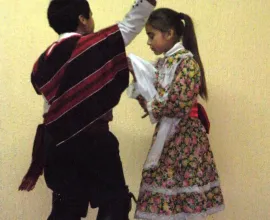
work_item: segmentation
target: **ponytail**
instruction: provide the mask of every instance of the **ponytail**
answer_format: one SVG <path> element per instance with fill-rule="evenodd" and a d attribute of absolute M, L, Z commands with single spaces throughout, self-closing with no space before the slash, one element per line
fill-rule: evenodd
<path fill-rule="evenodd" d="M 200 96 L 205 100 L 209 99 L 208 98 L 208 94 L 205 77 L 205 73 L 204 69 L 200 56 L 198 47 L 197 40 L 195 32 L 193 23 L 191 17 L 183 13 L 179 13 L 179 17 L 184 23 L 183 38 L 182 36 L 183 45 L 186 49 L 192 52 L 194 56 L 194 58 L 198 64 L 200 68 L 201 73 L 201 77 Z"/>

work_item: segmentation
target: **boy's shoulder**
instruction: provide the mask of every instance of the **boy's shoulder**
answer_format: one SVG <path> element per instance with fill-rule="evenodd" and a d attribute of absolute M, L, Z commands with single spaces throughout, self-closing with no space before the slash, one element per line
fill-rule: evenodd
<path fill-rule="evenodd" d="M 78 37 L 73 37 L 67 38 L 63 40 L 54 42 L 45 49 L 37 59 L 33 66 L 32 73 L 32 79 L 39 83 L 37 84 L 42 84 L 47 80 L 59 69 L 66 63 L 71 56 L 73 52 L 74 48 L 76 48 L 77 44 L 77 42 L 80 38 L 80 36 L 76 36 Z"/>
<path fill-rule="evenodd" d="M 77 43 L 80 38 L 79 34 L 75 36 L 71 37 L 58 41 L 56 41 L 49 45 L 41 54 L 38 58 L 37 61 L 49 61 L 55 59 L 63 60 L 61 58 L 61 57 L 65 57 L 69 54 L 70 56 L 72 52 L 76 46 Z"/>

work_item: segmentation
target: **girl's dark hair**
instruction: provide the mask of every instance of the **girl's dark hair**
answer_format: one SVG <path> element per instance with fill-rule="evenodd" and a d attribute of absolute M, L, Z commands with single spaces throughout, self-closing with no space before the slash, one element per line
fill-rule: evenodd
<path fill-rule="evenodd" d="M 168 32 L 171 28 L 175 31 L 177 39 L 175 40 L 179 41 L 182 39 L 184 47 L 188 50 L 192 52 L 196 61 L 200 67 L 201 73 L 201 78 L 200 95 L 203 99 L 208 100 L 208 95 L 205 77 L 205 73 L 203 65 L 200 57 L 199 52 L 196 35 L 195 32 L 192 20 L 189 16 L 183 13 L 179 13 L 173 10 L 166 8 L 162 8 L 154 11 L 150 16 L 147 22 L 150 25 L 154 28 L 162 32 Z"/>
<path fill-rule="evenodd" d="M 87 19 L 89 19 L 91 10 L 90 9 L 88 2 L 85 0 L 52 0 L 49 5 L 47 13 L 48 20 L 51 27 L 59 34 L 65 33 L 68 32 L 73 32 L 77 30 L 79 23 L 79 16 L 81 15 Z"/>

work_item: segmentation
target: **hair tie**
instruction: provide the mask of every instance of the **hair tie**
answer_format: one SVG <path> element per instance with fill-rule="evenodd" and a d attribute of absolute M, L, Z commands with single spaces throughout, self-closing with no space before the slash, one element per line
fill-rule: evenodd
<path fill-rule="evenodd" d="M 180 12 L 179 14 L 178 12 L 178 16 L 181 21 L 181 24 L 182 22 L 184 29 L 186 25 L 185 14 Z"/>

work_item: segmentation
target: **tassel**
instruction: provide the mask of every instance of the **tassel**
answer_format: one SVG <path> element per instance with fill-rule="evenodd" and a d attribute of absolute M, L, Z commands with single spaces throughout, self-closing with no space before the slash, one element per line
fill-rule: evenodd
<path fill-rule="evenodd" d="M 32 157 L 32 161 L 28 170 L 21 183 L 19 187 L 19 191 L 29 191 L 33 190 L 38 180 L 39 176 L 43 174 L 44 163 L 45 159 L 45 144 L 44 138 L 45 130 L 45 126 L 44 124 L 40 124 L 37 128 L 36 134 L 33 146 Z"/>

